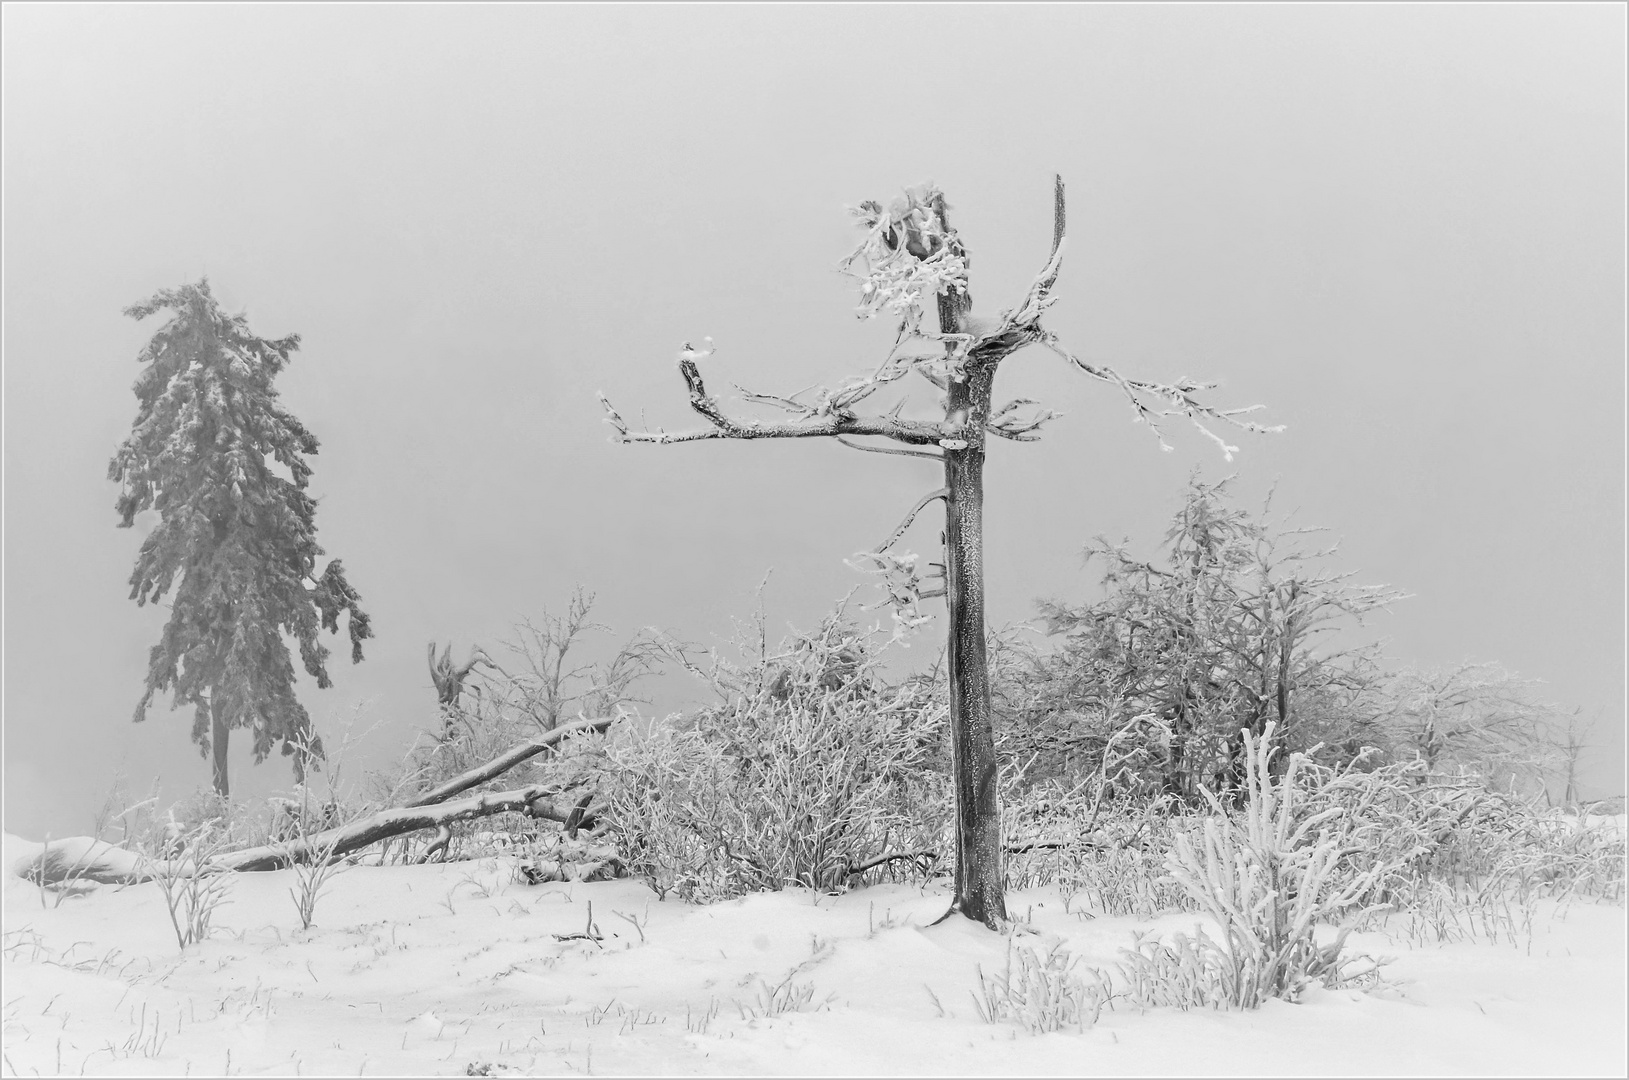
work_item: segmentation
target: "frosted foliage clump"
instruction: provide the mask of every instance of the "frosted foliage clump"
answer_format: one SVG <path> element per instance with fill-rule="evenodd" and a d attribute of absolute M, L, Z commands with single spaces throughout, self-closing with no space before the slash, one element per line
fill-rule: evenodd
<path fill-rule="evenodd" d="M 887 595 L 884 601 L 892 610 L 894 628 L 890 642 L 908 644 L 908 637 L 932 617 L 921 610 L 922 600 L 942 594 L 942 582 L 940 590 L 926 589 L 924 580 L 917 568 L 919 557 L 915 552 L 862 552 L 847 562 L 851 568 L 877 576 Z"/>
<path fill-rule="evenodd" d="M 952 232 L 946 229 L 938 209 L 943 206 L 943 194 L 930 183 L 909 188 L 885 209 L 873 200 L 850 209 L 867 231 L 864 240 L 844 261 L 841 267 L 861 281 L 861 299 L 856 315 L 867 320 L 883 312 L 899 316 L 902 335 L 918 334 L 924 301 L 945 293 L 966 291 L 968 276 L 967 261 Z"/>

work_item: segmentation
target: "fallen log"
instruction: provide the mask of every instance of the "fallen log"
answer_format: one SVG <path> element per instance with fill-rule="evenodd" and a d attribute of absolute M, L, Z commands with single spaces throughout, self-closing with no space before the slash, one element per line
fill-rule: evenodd
<path fill-rule="evenodd" d="M 405 803 L 404 807 L 417 807 L 437 804 L 457 794 L 494 778 L 523 762 L 547 750 L 572 735 L 590 731 L 603 733 L 615 722 L 616 718 L 578 719 L 559 726 L 541 736 L 517 745 L 491 761 L 466 771 Z"/>
<path fill-rule="evenodd" d="M 553 802 L 545 788 L 536 785 L 509 791 L 483 793 L 469 798 L 427 807 L 402 807 L 381 811 L 342 826 L 309 835 L 298 840 L 223 853 L 205 861 L 204 872 L 253 871 L 273 870 L 322 858 L 333 859 L 396 836 L 504 812 L 522 812 L 532 817 L 564 822 L 580 812 L 575 804 Z M 10 869 L 19 876 L 46 886 L 75 880 L 109 884 L 134 884 L 167 874 L 191 874 L 193 864 L 186 860 L 149 860 L 135 853 L 84 836 L 55 841 L 37 855 L 26 857 Z"/>
<path fill-rule="evenodd" d="M 555 804 L 548 799 L 550 792 L 538 786 L 480 795 L 454 803 L 448 799 L 498 776 L 578 733 L 607 731 L 617 718 L 586 718 L 563 724 L 443 783 L 398 807 L 378 812 L 348 824 L 286 842 L 224 853 L 207 860 L 207 871 L 260 871 L 309 862 L 315 857 L 336 858 L 387 839 L 426 829 L 445 830 L 451 823 L 504 812 L 524 812 L 530 816 L 562 822 L 570 832 L 591 826 L 600 806 L 588 806 L 589 796 L 575 803 Z M 191 872 L 186 860 L 153 860 L 89 837 L 73 837 L 53 842 L 11 868 L 12 872 L 44 886 L 82 880 L 107 884 L 134 884 L 160 875 Z"/>

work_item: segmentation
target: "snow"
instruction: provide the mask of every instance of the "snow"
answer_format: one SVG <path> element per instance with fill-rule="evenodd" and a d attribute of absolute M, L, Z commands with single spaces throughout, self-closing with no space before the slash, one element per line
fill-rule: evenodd
<path fill-rule="evenodd" d="M 1312 989 L 1298 1005 L 1273 1000 L 1256 1012 L 1140 1010 L 1121 1004 L 1083 1032 L 1032 1036 L 1012 1024 L 984 1024 L 973 1007 L 980 976 L 1003 969 L 1007 939 L 959 917 L 931 926 L 949 903 L 945 886 L 884 885 L 832 896 L 794 890 L 705 907 L 659 900 L 638 881 L 517 884 L 510 858 L 410 867 L 353 866 L 337 875 L 319 901 L 311 931 L 298 930 L 291 871 L 237 874 L 208 940 L 179 951 L 157 886 L 102 887 L 60 902 L 14 874 L 41 847 L 7 834 L 4 849 L 4 1049 L 7 1074 L 235 1075 L 406 1074 L 617 1074 L 1526 1075 L 1625 1075 L 1625 920 L 1622 906 L 1546 901 L 1537 906 L 1530 940 L 1413 946 L 1398 931 L 1353 934 L 1349 949 L 1396 958 L 1373 991 Z M 1204 919 L 1190 912 L 1143 920 L 1085 913 L 1049 888 L 1009 893 L 1009 910 L 1032 927 L 1016 943 L 1045 950 L 1061 940 L 1087 964 L 1111 965 L 1136 930 L 1189 931 Z M 777 988 L 802 1009 L 768 1016 L 765 1004 Z M 566 937 L 587 930 L 591 910 L 601 942 Z"/>

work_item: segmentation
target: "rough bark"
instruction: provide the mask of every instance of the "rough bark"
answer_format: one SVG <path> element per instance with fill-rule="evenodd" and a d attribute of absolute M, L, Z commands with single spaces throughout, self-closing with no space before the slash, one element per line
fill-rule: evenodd
<path fill-rule="evenodd" d="M 994 928 L 1007 919 L 1003 896 L 997 778 L 985 636 L 982 519 L 984 447 L 970 441 L 968 448 L 946 454 L 946 584 L 948 611 L 948 663 L 953 771 L 956 790 L 956 861 L 955 890 L 951 909 Z M 988 388 L 993 371 L 970 373 L 966 384 L 952 384 L 952 399 L 976 395 L 982 383 L 985 412 L 988 408 Z"/>
<path fill-rule="evenodd" d="M 947 446 L 945 454 L 946 596 L 948 611 L 948 666 L 953 773 L 956 794 L 954 895 L 950 909 L 998 930 L 1008 920 L 1004 902 L 998 789 L 985 635 L 982 522 L 985 434 L 998 356 L 987 358 L 968 356 L 965 378 L 948 384 L 948 426 L 962 425 L 964 446 Z M 967 292 L 941 294 L 938 300 L 940 332 L 947 335 L 965 333 L 971 302 Z M 943 203 L 936 207 L 948 232 Z"/>

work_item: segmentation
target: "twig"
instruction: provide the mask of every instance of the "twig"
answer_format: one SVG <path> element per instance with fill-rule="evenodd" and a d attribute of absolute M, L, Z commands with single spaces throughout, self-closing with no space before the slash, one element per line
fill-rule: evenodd
<path fill-rule="evenodd" d="M 848 863 L 845 873 L 850 876 L 856 875 L 890 862 L 905 859 L 937 860 L 938 856 L 937 852 L 926 849 L 916 851 L 890 853 L 878 856 L 858 864 Z"/>
<path fill-rule="evenodd" d="M 580 940 L 589 940 L 603 949 L 601 932 L 594 922 L 592 914 L 592 900 L 587 902 L 587 921 L 584 932 L 567 934 L 556 934 L 552 935 L 557 941 Z"/>

